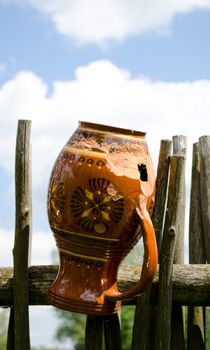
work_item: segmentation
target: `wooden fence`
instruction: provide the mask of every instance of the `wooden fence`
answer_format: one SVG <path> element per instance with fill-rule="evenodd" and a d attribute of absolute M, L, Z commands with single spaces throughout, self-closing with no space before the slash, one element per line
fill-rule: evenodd
<path fill-rule="evenodd" d="M 133 327 L 131 350 L 201 350 L 205 349 L 205 306 L 210 306 L 210 247 L 210 205 L 210 137 L 204 136 L 193 146 L 189 233 L 189 265 L 184 264 L 185 184 L 186 138 L 182 136 L 176 136 L 171 140 L 161 140 L 157 173 L 157 189 L 156 200 L 152 218 L 157 236 L 159 255 L 159 269 L 150 288 L 143 294 L 128 302 L 124 302 L 123 308 L 130 303 L 136 305 Z M 32 211 L 31 198 L 30 121 L 20 120 L 18 124 L 16 147 L 15 181 L 16 193 L 16 222 L 13 254 L 14 258 L 14 268 L 0 268 L 0 305 L 10 307 L 10 316 L 8 328 L 7 350 L 30 350 L 29 305 L 47 305 L 47 292 L 57 273 L 58 266 L 30 266 L 31 223 Z M 85 350 L 101 350 L 102 339 L 105 339 L 105 350 L 122 350 L 120 324 L 118 314 L 109 317 L 87 316 L 86 328 L 84 332 Z M 119 286 L 121 290 L 132 287 L 137 281 L 141 268 L 137 266 L 122 266 L 119 272 Z"/>

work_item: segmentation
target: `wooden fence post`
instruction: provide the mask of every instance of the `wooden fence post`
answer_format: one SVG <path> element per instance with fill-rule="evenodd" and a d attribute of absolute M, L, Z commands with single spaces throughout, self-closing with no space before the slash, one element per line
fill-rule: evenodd
<path fill-rule="evenodd" d="M 193 146 L 192 169 L 191 183 L 190 206 L 189 236 L 189 264 L 205 264 L 205 251 L 204 236 L 202 220 L 201 202 L 200 181 L 200 164 L 199 143 L 195 143 Z M 187 331 L 188 345 L 188 350 L 205 350 L 204 321 L 204 307 L 188 307 L 188 327 Z"/>
<path fill-rule="evenodd" d="M 180 207 L 179 229 L 177 233 L 178 234 L 176 244 L 174 259 L 174 263 L 177 264 L 183 264 L 184 262 L 184 242 L 185 220 L 185 208 L 186 202 L 185 204 L 186 199 L 185 188 L 185 179 L 184 177 L 182 184 L 182 188 L 180 193 L 181 197 L 180 200 Z M 185 171 L 186 155 L 187 145 L 187 141 L 186 136 L 180 135 L 175 135 L 177 136 L 173 136 L 173 155 L 177 155 L 184 156 L 184 173 Z"/>
<path fill-rule="evenodd" d="M 104 330 L 105 346 L 106 350 L 122 350 L 121 335 L 119 318 L 118 314 L 113 314 L 113 315 L 105 317 L 104 318 Z"/>
<path fill-rule="evenodd" d="M 158 318 L 156 328 L 155 350 L 170 350 L 171 330 L 172 297 L 172 277 L 173 263 L 176 244 L 177 233 L 179 229 L 180 209 L 180 201 L 182 197 L 182 192 L 184 177 L 185 156 L 174 156 L 176 155 L 170 157 L 170 175 L 168 197 L 168 202 L 164 232 L 160 257 L 159 286 L 159 292 L 157 312 Z"/>
<path fill-rule="evenodd" d="M 98 316 L 93 316 L 89 315 L 88 314 L 86 323 L 85 340 L 85 350 L 101 350 L 102 348 L 103 334 L 104 321 L 104 317 Z"/>
<path fill-rule="evenodd" d="M 204 234 L 205 246 L 206 259 L 207 263 L 210 263 L 210 248 L 209 250 L 210 244 L 210 136 L 203 136 L 199 139 L 200 161 L 200 182 L 201 200 L 202 218 Z"/>
<path fill-rule="evenodd" d="M 16 210 L 15 239 L 13 252 L 14 262 L 14 338 L 15 350 L 30 350 L 29 311 L 28 313 L 29 297 L 28 275 L 29 253 L 28 255 L 31 237 L 31 218 L 32 214 L 31 203 L 31 175 L 30 162 L 30 137 L 31 121 L 23 120 L 19 120 L 18 125 L 16 145 L 15 179 L 16 199 Z"/>
<path fill-rule="evenodd" d="M 180 204 L 179 202 L 180 207 L 178 223 L 178 227 L 176 243 L 175 251 L 174 256 L 174 264 L 184 264 L 184 243 L 185 221 L 185 207 L 186 203 L 185 182 L 185 176 L 182 182 L 182 187 L 180 190 Z M 183 314 L 183 310 L 182 306 L 173 304 L 172 307 L 171 342 L 171 350 L 185 350 L 184 327 Z M 187 141 L 186 136 L 181 135 L 173 136 L 173 155 L 180 155 L 184 157 L 184 161 L 183 170 L 185 174 L 185 168 L 187 145 Z"/>
<path fill-rule="evenodd" d="M 161 249 L 162 239 L 164 224 L 165 212 L 167 201 L 168 180 L 169 176 L 169 157 L 171 154 L 172 140 L 162 140 L 160 146 L 159 159 L 158 164 L 156 184 L 156 196 L 154 209 L 152 215 L 152 219 L 155 230 L 159 254 Z"/>
<path fill-rule="evenodd" d="M 132 341 L 131 350 L 151 350 L 154 346 L 154 329 L 156 322 L 156 307 L 150 305 L 150 297 L 151 291 L 149 287 L 149 290 L 142 295 L 137 298 L 137 302 L 136 307 L 134 321 Z M 165 212 L 166 200 L 166 196 L 168 185 L 169 160 L 169 156 L 171 153 L 171 149 L 172 141 L 168 140 L 162 140 L 160 146 L 157 175 L 156 186 L 156 197 L 155 204 L 152 216 L 152 219 L 156 234 L 157 242 L 160 251 L 162 240 L 162 232 L 164 220 Z"/>

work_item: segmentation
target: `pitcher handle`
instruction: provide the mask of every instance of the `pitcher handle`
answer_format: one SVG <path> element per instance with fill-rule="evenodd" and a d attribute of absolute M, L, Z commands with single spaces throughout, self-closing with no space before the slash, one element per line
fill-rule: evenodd
<path fill-rule="evenodd" d="M 111 292 L 107 291 L 105 297 L 108 301 L 115 302 L 118 300 L 122 300 L 131 298 L 144 292 L 152 281 L 157 268 L 158 260 L 158 256 L 156 239 L 155 232 L 148 210 L 147 211 L 148 196 L 145 192 L 141 191 L 144 186 L 141 186 L 141 190 L 139 197 L 139 201 L 137 209 L 138 214 L 140 218 L 140 222 L 142 230 L 144 246 L 144 256 L 142 269 L 140 279 L 138 283 L 132 288 L 127 291 L 123 292 L 117 292 L 113 295 Z"/>

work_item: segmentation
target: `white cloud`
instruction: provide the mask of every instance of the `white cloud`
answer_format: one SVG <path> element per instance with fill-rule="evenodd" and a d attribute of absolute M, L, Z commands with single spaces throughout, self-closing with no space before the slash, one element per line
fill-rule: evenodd
<path fill-rule="evenodd" d="M 148 143 L 154 162 L 157 162 L 160 140 L 164 138 L 170 138 L 174 135 L 181 134 L 187 135 L 189 148 L 203 134 L 210 134 L 210 81 L 200 81 L 177 83 L 155 82 L 143 77 L 132 78 L 129 72 L 125 71 L 114 65 L 109 61 L 95 61 L 86 66 L 78 68 L 75 72 L 75 79 L 68 81 L 58 81 L 54 82 L 52 94 L 47 96 L 48 86 L 36 75 L 31 72 L 21 72 L 1 87 L 0 92 L 0 115 L 4 117 L 0 131 L 0 164 L 10 176 L 12 187 L 14 180 L 14 161 L 16 130 L 18 118 L 32 119 L 32 165 L 34 225 L 37 233 L 34 237 L 32 256 L 34 263 L 46 263 L 45 256 L 49 259 L 49 255 L 45 255 L 49 245 L 51 251 L 54 244 L 53 236 L 49 233 L 38 233 L 37 228 L 43 230 L 42 225 L 47 223 L 46 201 L 48 181 L 53 164 L 60 150 L 70 136 L 77 127 L 78 120 L 84 120 L 146 131 Z M 8 237 L 13 237 L 6 232 L 3 236 L 2 246 L 8 247 Z M 3 257 L 7 262 L 8 256 L 3 253 Z M 11 204 L 11 192 L 7 197 Z M 3 197 L 6 201 L 6 193 Z M 192 156 L 189 151 L 188 157 Z M 39 249 L 41 243 L 42 249 Z"/>
<path fill-rule="evenodd" d="M 13 173 L 17 118 L 32 119 L 33 180 L 35 190 L 43 193 L 43 186 L 47 184 L 47 180 L 54 161 L 60 149 L 75 129 L 79 120 L 86 120 L 143 130 L 148 132 L 148 139 L 153 154 L 157 155 L 157 149 L 161 138 L 168 138 L 175 134 L 185 134 L 196 138 L 210 129 L 210 120 L 209 116 L 210 106 L 210 81 L 203 80 L 199 81 L 179 83 L 154 82 L 144 78 L 132 78 L 129 73 L 114 65 L 109 61 L 96 61 L 86 66 L 78 68 L 75 73 L 75 79 L 70 81 L 58 81 L 54 82 L 52 95 L 47 96 L 48 87 L 40 78 L 31 72 L 20 72 L 11 80 L 4 84 L 0 90 L 0 115 L 4 116 L 2 127 L 0 131 L 0 163 L 8 172 Z"/>
<path fill-rule="evenodd" d="M 80 44 L 91 43 L 95 43 L 100 45 L 109 40 L 117 40 L 121 41 L 132 35 L 139 34 L 149 31 L 168 27 L 175 15 L 188 12 L 197 9 L 206 9 L 210 8 L 210 0 L 168 0 L 170 1 L 159 0 L 70 0 L 9 0 L 21 4 L 29 4 L 42 13 L 48 16 L 55 25 L 58 31 L 74 40 Z"/>
<path fill-rule="evenodd" d="M 33 231 L 32 237 L 31 254 L 31 265 L 49 265 L 53 263 L 52 254 L 53 251 L 56 250 L 56 247 L 53 236 L 49 228 L 49 231 Z M 14 230 L 4 228 L 0 226 L 0 235 L 1 247 L 4 247 L 1 250 L 0 262 L 0 266 L 13 266 L 13 255 L 12 251 L 14 246 L 14 239 L 15 235 Z"/>
<path fill-rule="evenodd" d="M 53 235 L 49 229 L 47 232 L 43 231 L 35 231 L 32 235 L 31 259 L 31 265 L 49 265 L 53 263 L 54 263 L 52 256 L 53 251 L 57 252 L 56 247 L 55 241 L 54 240 Z"/>
<path fill-rule="evenodd" d="M 12 251 L 14 244 L 14 231 L 6 229 L 0 227 L 0 237 L 1 245 L 3 249 L 1 251 L 0 262 L 0 266 L 12 266 L 13 264 L 13 258 Z"/>

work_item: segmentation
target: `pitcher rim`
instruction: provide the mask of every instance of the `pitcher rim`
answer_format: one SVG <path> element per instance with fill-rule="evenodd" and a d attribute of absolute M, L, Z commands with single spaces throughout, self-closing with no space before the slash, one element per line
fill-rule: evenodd
<path fill-rule="evenodd" d="M 146 132 L 139 131 L 131 129 L 124 128 L 97 123 L 84 121 L 79 121 L 78 123 L 79 127 L 84 128 L 91 129 L 95 129 L 100 131 L 109 132 L 114 132 L 120 134 L 126 135 L 135 136 L 145 137 L 146 133 Z"/>

